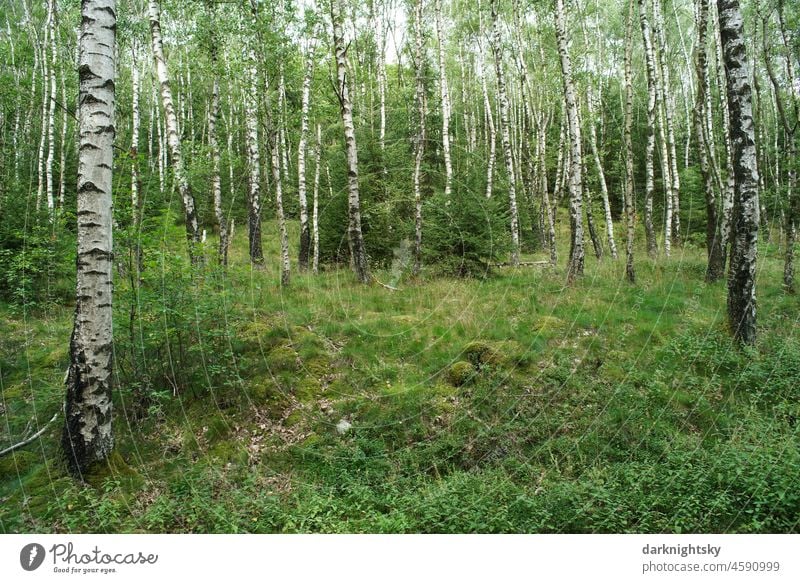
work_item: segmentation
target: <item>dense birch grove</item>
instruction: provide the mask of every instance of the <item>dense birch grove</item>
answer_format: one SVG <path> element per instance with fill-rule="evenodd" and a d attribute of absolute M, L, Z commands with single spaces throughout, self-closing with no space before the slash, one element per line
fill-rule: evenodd
<path fill-rule="evenodd" d="M 797 177 L 800 103 L 798 6 L 781 0 L 373 0 L 240 1 L 158 0 L 6 1 L 0 28 L 0 201 L 2 249 L 0 292 L 7 301 L 34 300 L 48 279 L 35 254 L 71 274 L 77 248 L 77 301 L 70 353 L 64 447 L 77 473 L 111 450 L 111 277 L 141 292 L 156 257 L 170 244 L 196 274 L 233 264 L 232 241 L 247 240 L 247 256 L 236 260 L 257 272 L 278 265 L 280 293 L 292 294 L 296 279 L 337 270 L 390 292 L 439 277 L 484 277 L 499 269 L 553 269 L 567 285 L 579 285 L 589 262 L 621 263 L 620 276 L 636 287 L 638 268 L 678 261 L 685 249 L 703 249 L 708 265 L 697 281 L 727 280 L 728 330 L 741 344 L 756 344 L 759 243 L 773 245 L 783 257 L 783 289 L 794 292 L 794 257 L 800 208 Z M 143 314 L 130 302 L 126 334 L 134 336 Z M 279 242 L 275 256 L 264 252 L 266 239 Z M 175 229 L 183 230 L 183 242 L 175 247 Z"/>

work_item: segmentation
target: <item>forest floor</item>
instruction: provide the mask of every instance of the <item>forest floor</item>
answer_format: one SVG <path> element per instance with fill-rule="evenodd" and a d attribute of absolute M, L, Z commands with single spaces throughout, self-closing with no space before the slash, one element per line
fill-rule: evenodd
<path fill-rule="evenodd" d="M 792 532 L 800 530 L 800 337 L 798 298 L 781 291 L 782 260 L 774 244 L 761 243 L 758 283 L 759 340 L 755 349 L 740 350 L 730 341 L 725 318 L 726 282 L 704 285 L 705 251 L 689 245 L 674 249 L 672 259 L 651 262 L 637 249 L 637 285 L 624 281 L 624 260 L 587 258 L 586 277 L 565 289 L 563 267 L 500 268 L 489 279 L 396 279 L 391 269 L 376 273 L 378 279 L 399 289 L 358 285 L 348 270 L 294 276 L 289 290 L 278 287 L 277 242 L 265 237 L 266 269 L 254 272 L 248 265 L 245 230 L 237 233 L 227 276 L 201 277 L 173 270 L 165 254 L 147 258 L 148 287 L 135 302 L 124 273 L 116 277 L 116 451 L 108 465 L 94 470 L 83 485 L 68 477 L 59 453 L 60 418 L 38 441 L 0 460 L 0 532 Z M 66 301 L 29 310 L 0 305 L 0 450 L 51 418 L 61 406 L 73 307 Z M 278 232 L 266 222 L 264 233 Z"/>

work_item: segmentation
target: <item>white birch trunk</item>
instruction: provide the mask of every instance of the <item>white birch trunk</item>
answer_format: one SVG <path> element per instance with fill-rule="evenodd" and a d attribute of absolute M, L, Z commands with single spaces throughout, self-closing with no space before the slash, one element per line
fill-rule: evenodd
<path fill-rule="evenodd" d="M 728 288 L 728 311 L 729 323 L 735 338 L 743 344 L 754 344 L 756 339 L 756 298 L 755 281 L 759 219 L 758 190 L 758 179 L 754 130 L 752 113 L 750 77 L 743 27 L 743 20 L 739 6 L 739 0 L 717 0 L 721 38 L 724 54 L 724 63 L 727 75 L 727 99 L 730 116 L 730 123 L 735 192 L 734 221 Z"/>
<path fill-rule="evenodd" d="M 501 39 L 497 14 L 496 0 L 491 0 L 492 32 L 492 44 L 500 105 L 501 137 L 506 167 L 509 193 L 511 238 L 512 238 L 511 261 L 512 266 L 519 266 L 520 257 L 519 224 L 516 195 L 516 178 L 511 140 L 511 132 L 509 115 L 509 103 L 504 76 Z"/>
<path fill-rule="evenodd" d="M 317 274 L 319 271 L 319 218 L 318 212 L 319 206 L 320 169 L 322 142 L 321 141 L 321 125 L 317 123 L 316 130 L 315 157 L 315 172 L 313 190 L 312 223 L 312 241 L 313 245 L 312 268 L 313 273 Z"/>
<path fill-rule="evenodd" d="M 310 91 L 314 65 L 314 42 L 312 39 L 308 44 L 302 93 L 301 118 L 301 128 L 297 159 L 298 163 L 298 189 L 300 220 L 300 236 L 298 268 L 301 273 L 308 269 L 310 241 L 310 235 L 308 221 L 308 212 L 306 180 L 306 155 L 309 124 Z"/>
<path fill-rule="evenodd" d="M 356 276 L 361 283 L 369 283 L 371 279 L 362 235 L 358 175 L 358 157 L 354 123 L 352 103 L 350 99 L 349 80 L 347 76 L 347 55 L 342 23 L 343 15 L 341 0 L 331 0 L 331 14 L 333 26 L 333 41 L 334 55 L 337 66 L 337 93 L 340 105 L 340 111 L 343 123 L 348 174 L 348 214 L 349 218 L 348 235 L 351 259 Z"/>
<path fill-rule="evenodd" d="M 190 256 L 193 262 L 197 259 L 194 248 L 195 244 L 200 241 L 200 230 L 195 208 L 195 202 L 185 168 L 181 142 L 166 62 L 164 56 L 160 20 L 160 8 L 158 0 L 149 0 L 149 13 L 152 48 L 157 76 L 160 87 L 161 98 L 164 115 L 167 142 L 169 146 L 175 177 L 183 203 Z"/>
<path fill-rule="evenodd" d="M 80 142 L 78 168 L 77 207 L 78 236 L 76 302 L 74 325 L 70 345 L 70 365 L 66 381 L 65 424 L 62 436 L 62 445 L 71 473 L 80 479 L 91 464 L 107 459 L 113 447 L 112 422 L 112 288 L 112 182 L 113 144 L 115 133 L 115 54 L 116 9 L 115 0 L 83 0 L 81 8 L 82 22 L 79 41 L 80 51 L 79 77 L 80 81 Z"/>
<path fill-rule="evenodd" d="M 434 6 L 437 37 L 437 48 L 439 71 L 439 82 L 442 117 L 442 143 L 445 166 L 445 196 L 448 201 L 451 197 L 453 172 L 451 155 L 450 130 L 451 107 L 446 73 L 445 44 L 443 33 L 441 9 L 441 0 L 435 0 Z"/>
<path fill-rule="evenodd" d="M 555 5 L 556 34 L 560 58 L 570 142 L 570 161 L 569 180 L 571 241 L 568 268 L 567 281 L 572 282 L 575 278 L 583 275 L 585 254 L 584 249 L 582 217 L 583 210 L 582 175 L 582 155 L 581 132 L 577 103 L 572 75 L 572 67 L 568 47 L 563 0 L 556 0 Z"/>

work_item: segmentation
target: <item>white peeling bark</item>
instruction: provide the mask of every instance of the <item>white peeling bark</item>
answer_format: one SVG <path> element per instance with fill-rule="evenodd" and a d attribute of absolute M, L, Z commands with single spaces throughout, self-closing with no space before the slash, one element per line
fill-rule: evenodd
<path fill-rule="evenodd" d="M 319 222 L 318 218 L 319 198 L 321 151 L 322 147 L 321 138 L 321 125 L 317 123 L 316 130 L 315 157 L 315 172 L 313 188 L 312 227 L 312 241 L 313 245 L 312 268 L 313 273 L 317 274 L 319 270 Z"/>
<path fill-rule="evenodd" d="M 434 6 L 437 37 L 437 48 L 439 71 L 439 83 L 441 103 L 442 119 L 442 143 L 445 166 L 445 196 L 448 201 L 451 195 L 453 172 L 451 156 L 450 129 L 451 107 L 446 71 L 445 53 L 441 11 L 441 0 L 435 0 Z"/>
<path fill-rule="evenodd" d="M 572 74 L 572 68 L 567 41 L 563 0 L 556 0 L 556 34 L 560 58 L 570 144 L 570 164 L 568 185 L 570 197 L 570 213 L 571 241 L 567 280 L 571 283 L 575 278 L 583 275 L 585 258 L 583 237 L 582 214 L 583 210 L 582 175 L 582 153 L 581 132 L 578 108 Z"/>
<path fill-rule="evenodd" d="M 80 142 L 78 166 L 77 211 L 78 231 L 76 305 L 74 325 L 70 346 L 70 365 L 67 377 L 67 390 L 62 445 L 71 473 L 80 478 L 92 463 L 104 461 L 113 449 L 112 418 L 112 265 L 113 255 L 112 232 L 112 181 L 113 145 L 115 134 L 115 51 L 116 9 L 115 0 L 82 0 L 81 15 L 79 79 L 80 83 Z"/>
<path fill-rule="evenodd" d="M 647 254 L 652 258 L 656 257 L 658 250 L 653 220 L 654 172 L 654 164 L 657 96 L 656 68 L 653 50 L 651 33 L 645 0 L 638 0 L 639 15 L 645 54 L 648 93 L 647 106 L 647 137 L 645 155 L 646 178 L 645 183 L 645 214 L 644 221 L 646 238 Z"/>
<path fill-rule="evenodd" d="M 194 247 L 200 240 L 200 232 L 195 203 L 185 168 L 181 142 L 166 61 L 164 55 L 160 21 L 160 8 L 158 0 L 149 0 L 149 13 L 152 48 L 157 76 L 160 87 L 161 98 L 164 115 L 167 142 L 170 150 L 175 177 L 184 207 L 186 230 L 190 255 L 193 261 L 197 259 Z"/>
<path fill-rule="evenodd" d="M 247 153 L 249 173 L 248 223 L 249 252 L 251 263 L 254 267 L 260 268 L 264 263 L 261 236 L 261 215 L 260 182 L 261 177 L 258 124 L 258 114 L 256 98 L 258 84 L 255 53 L 251 48 L 249 52 L 247 65 L 248 84 L 245 90 L 244 101 Z"/>
<path fill-rule="evenodd" d="M 758 180 L 749 70 L 742 18 L 738 0 L 718 0 L 717 4 L 727 80 L 727 97 L 730 120 L 732 153 L 735 184 L 733 223 L 733 233 L 728 288 L 728 312 L 729 322 L 735 338 L 743 344 L 754 344 L 756 339 L 756 298 L 755 281 L 759 219 L 758 190 Z"/>
<path fill-rule="evenodd" d="M 632 60 L 634 0 L 629 0 L 626 27 L 624 66 L 625 101 L 624 108 L 624 130 L 623 134 L 625 161 L 625 196 L 626 234 L 626 277 L 630 283 L 635 283 L 634 250 L 635 234 L 634 175 L 634 157 L 632 141 L 633 105 L 632 70 Z"/>
<path fill-rule="evenodd" d="M 341 116 L 343 121 L 348 175 L 348 214 L 349 218 L 348 233 L 350 252 L 354 272 L 361 283 L 367 283 L 371 281 L 361 227 L 361 220 L 358 175 L 358 157 L 352 106 L 350 98 L 349 80 L 347 74 L 347 50 L 344 37 L 342 20 L 343 11 L 340 0 L 331 0 L 331 14 L 333 26 L 333 41 L 334 55 L 337 66 L 337 94 L 339 99 Z"/>
<path fill-rule="evenodd" d="M 298 269 L 302 272 L 308 270 L 310 242 L 310 234 L 308 220 L 308 212 L 306 178 L 306 155 L 309 125 L 310 89 L 314 66 L 314 56 L 315 44 L 312 39 L 308 45 L 305 64 L 305 72 L 303 81 L 301 113 L 301 129 L 298 150 L 298 188 L 300 223 L 300 236 Z"/>
<path fill-rule="evenodd" d="M 46 164 L 46 200 L 49 216 L 52 221 L 55 206 L 54 203 L 54 181 L 53 170 L 55 155 L 55 112 L 57 96 L 56 91 L 56 72 L 57 54 L 56 50 L 55 25 L 56 11 L 55 0 L 49 0 L 49 9 L 50 16 L 49 20 L 50 54 L 49 79 L 50 91 L 49 107 L 47 121 L 47 129 L 48 150 Z"/>

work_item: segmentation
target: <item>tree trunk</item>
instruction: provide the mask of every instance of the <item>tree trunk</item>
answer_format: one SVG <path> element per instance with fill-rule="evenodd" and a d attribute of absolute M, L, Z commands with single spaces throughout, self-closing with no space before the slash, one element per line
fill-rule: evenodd
<path fill-rule="evenodd" d="M 416 0 L 414 7 L 414 36 L 415 97 L 418 119 L 417 134 L 415 142 L 415 157 L 413 178 L 415 205 L 415 230 L 413 276 L 418 276 L 421 270 L 422 238 L 422 206 L 421 169 L 424 156 L 424 149 L 426 137 L 426 102 L 424 72 L 424 43 L 423 0 Z"/>
<path fill-rule="evenodd" d="M 83 0 L 81 8 L 82 20 L 79 42 L 80 50 L 79 76 L 80 84 L 80 140 L 78 174 L 77 222 L 78 236 L 76 302 L 74 325 L 70 345 L 70 365 L 67 377 L 65 409 L 65 424 L 62 436 L 62 445 L 70 472 L 80 479 L 92 463 L 106 460 L 113 447 L 112 420 L 112 256 L 112 182 L 113 144 L 115 133 L 115 53 L 116 9 L 115 0 Z"/>
<path fill-rule="evenodd" d="M 594 160 L 597 169 L 604 212 L 604 216 L 610 253 L 613 259 L 617 259 L 618 255 L 614 235 L 613 220 L 605 174 L 597 143 L 597 134 L 594 122 L 595 114 L 594 97 L 590 87 L 587 93 L 587 101 L 589 116 L 590 140 L 590 146 Z"/>
<path fill-rule="evenodd" d="M 283 181 L 281 169 L 281 153 L 280 132 L 274 127 L 270 129 L 269 140 L 269 145 L 271 153 L 271 166 L 273 183 L 275 191 L 276 210 L 276 214 L 278 222 L 281 248 L 281 286 L 285 287 L 290 284 L 290 263 L 287 228 L 283 206 Z"/>
<path fill-rule="evenodd" d="M 497 139 L 495 123 L 488 91 L 486 77 L 483 69 L 482 62 L 479 58 L 478 63 L 478 71 L 481 81 L 485 112 L 488 129 L 489 156 L 487 162 L 486 197 L 491 198 L 493 191 L 494 168 L 496 159 L 496 147 Z"/>
<path fill-rule="evenodd" d="M 667 46 L 664 28 L 661 0 L 653 0 L 655 35 L 658 42 L 658 59 L 661 87 L 666 136 L 668 172 L 664 175 L 669 177 L 665 185 L 667 193 L 667 208 L 670 214 L 665 225 L 665 241 L 675 237 L 679 240 L 680 236 L 680 220 L 679 216 L 680 202 L 680 178 L 678 172 L 676 143 L 674 127 L 674 98 L 671 89 L 669 66 L 667 62 Z M 665 242 L 665 254 L 668 254 Z"/>
<path fill-rule="evenodd" d="M 321 151 L 322 147 L 321 138 L 321 126 L 317 123 L 316 130 L 315 157 L 315 173 L 313 189 L 312 228 L 313 253 L 312 266 L 313 273 L 317 274 L 319 270 L 319 223 L 318 218 L 319 198 L 320 176 Z"/>
<path fill-rule="evenodd" d="M 47 55 L 47 50 L 50 28 L 50 22 L 53 17 L 52 12 L 52 1 L 49 1 L 47 5 L 48 10 L 45 24 L 44 39 L 41 46 L 42 88 L 41 128 L 38 155 L 38 183 L 36 199 L 36 211 L 38 212 L 41 208 L 41 202 L 46 190 L 45 163 L 45 149 L 47 136 L 49 103 L 55 96 L 49 96 L 49 90 L 50 84 L 49 77 L 50 76 Z M 35 80 L 31 87 L 32 91 L 35 90 Z M 37 47 L 34 47 L 34 52 L 38 55 Z"/>
<path fill-rule="evenodd" d="M 50 17 L 48 27 L 49 27 L 50 47 L 50 61 L 49 72 L 50 96 L 47 120 L 47 130 L 48 150 L 46 164 L 46 201 L 50 220 L 52 220 L 55 207 L 54 200 L 54 183 L 53 170 L 55 155 L 55 110 L 57 98 L 56 87 L 56 67 L 57 59 L 56 46 L 55 29 L 56 9 L 55 0 L 49 0 L 49 9 Z"/>
<path fill-rule="evenodd" d="M 570 143 L 570 164 L 568 185 L 570 200 L 570 231 L 571 235 L 569 260 L 567 270 L 567 280 L 570 284 L 575 278 L 583 275 L 585 254 L 584 249 L 582 217 L 583 210 L 582 175 L 582 154 L 581 133 L 578 109 L 572 75 L 572 66 L 568 48 L 563 0 L 556 0 L 555 8 L 556 35 L 560 59 Z"/>
<path fill-rule="evenodd" d="M 732 217 L 734 202 L 735 175 L 731 137 L 729 102 L 726 97 L 725 90 L 727 73 L 723 60 L 723 53 L 721 35 L 721 26 L 719 22 L 719 3 L 714 19 L 716 60 L 717 68 L 717 76 L 721 85 L 720 94 L 723 128 L 723 140 L 727 174 L 726 181 L 722 185 L 722 210 L 720 218 L 720 226 L 721 246 L 723 254 L 723 265 L 726 261 L 730 240 L 732 235 Z"/>
<path fill-rule="evenodd" d="M 764 16 L 764 24 L 763 49 L 766 68 L 772 86 L 775 104 L 776 116 L 780 121 L 779 128 L 783 129 L 786 145 L 786 151 L 788 163 L 788 182 L 786 186 L 787 190 L 788 210 L 786 214 L 785 223 L 787 235 L 784 265 L 783 282 L 784 288 L 792 294 L 794 290 L 794 249 L 796 241 L 797 222 L 800 217 L 800 197 L 797 192 L 797 168 L 796 164 L 797 150 L 796 138 L 798 126 L 798 111 L 800 111 L 800 97 L 794 88 L 789 88 L 789 104 L 785 103 L 780 94 L 782 84 L 775 72 L 771 60 L 766 35 L 767 20 Z M 795 79 L 793 62 L 785 28 L 785 22 L 783 14 L 783 1 L 778 3 L 778 13 L 779 27 L 784 46 L 786 62 L 784 67 L 788 79 Z M 790 106 L 795 115 L 793 121 L 787 110 Z M 776 177 L 781 175 L 776 169 Z"/>
<path fill-rule="evenodd" d="M 655 258 L 658 250 L 653 220 L 654 174 L 654 163 L 657 93 L 655 60 L 653 52 L 651 32 L 646 7 L 645 0 L 638 0 L 641 27 L 646 59 L 648 93 L 647 110 L 646 174 L 645 199 L 645 222 L 646 242 L 648 254 L 651 258 Z"/>
<path fill-rule="evenodd" d="M 158 81 L 160 85 L 162 106 L 164 111 L 167 139 L 170 150 L 175 177 L 184 207 L 187 236 L 189 244 L 189 252 L 193 262 L 197 261 L 194 247 L 200 240 L 200 232 L 195 203 L 184 164 L 181 141 L 178 126 L 163 48 L 160 20 L 160 8 L 158 0 L 149 0 L 149 12 L 152 47 Z"/>
<path fill-rule="evenodd" d="M 516 178 L 511 141 L 509 111 L 509 103 L 505 81 L 501 40 L 497 14 L 496 0 L 491 0 L 492 34 L 492 50 L 493 50 L 498 93 L 500 104 L 501 136 L 507 175 L 509 195 L 511 236 L 512 240 L 511 261 L 512 266 L 518 266 L 520 259 L 519 222 L 516 195 Z"/>
<path fill-rule="evenodd" d="M 308 44 L 302 93 L 301 118 L 301 129 L 298 150 L 298 189 L 300 220 L 300 233 L 298 269 L 302 272 L 308 270 L 310 243 L 310 234 L 309 230 L 306 185 L 306 154 L 309 125 L 309 116 L 310 92 L 314 66 L 314 42 L 312 39 Z"/>
<path fill-rule="evenodd" d="M 132 122 L 130 155 L 131 161 L 131 210 L 132 224 L 135 232 L 139 224 L 140 218 L 139 214 L 140 210 L 140 173 L 138 156 L 140 124 L 140 109 L 139 104 L 140 80 L 135 41 L 134 41 L 131 48 L 132 101 Z M 138 251 L 137 253 L 137 264 L 138 262 Z"/>
<path fill-rule="evenodd" d="M 441 102 L 442 120 L 442 142 L 445 167 L 445 196 L 448 201 L 451 195 L 453 172 L 451 156 L 450 139 L 450 129 L 451 107 L 446 72 L 445 49 L 442 25 L 441 8 L 441 0 L 435 0 L 434 4 L 437 41 L 439 72 L 439 82 Z"/>
<path fill-rule="evenodd" d="M 635 283 L 634 250 L 635 220 L 634 185 L 633 179 L 634 169 L 634 157 L 632 139 L 633 105 L 632 70 L 632 59 L 634 4 L 634 0 L 629 0 L 626 28 L 624 65 L 625 100 L 624 109 L 624 132 L 623 136 L 625 160 L 625 196 L 626 234 L 626 277 L 630 283 Z"/>
<path fill-rule="evenodd" d="M 60 82 L 63 107 L 62 112 L 61 126 L 60 145 L 59 185 L 58 191 L 59 195 L 59 212 L 63 212 L 65 203 L 66 158 L 67 146 L 66 142 L 68 118 L 68 111 L 66 106 L 67 100 L 67 95 L 65 81 L 64 69 L 62 64 Z M 19 109 L 17 109 L 17 116 L 15 120 L 15 125 L 19 120 Z M 16 134 L 16 126 L 14 130 Z"/>
<path fill-rule="evenodd" d="M 228 229 L 222 204 L 220 149 L 217 133 L 217 123 L 219 118 L 220 106 L 218 62 L 218 52 L 213 5 L 209 0 L 208 9 L 211 13 L 211 23 L 210 27 L 212 39 L 210 50 L 210 56 L 213 78 L 211 100 L 208 112 L 208 142 L 211 156 L 212 168 L 211 187 L 214 210 L 219 232 L 218 259 L 220 265 L 226 267 L 228 263 Z"/>
<path fill-rule="evenodd" d="M 334 54 L 337 65 L 337 92 L 340 105 L 340 111 L 343 122 L 348 174 L 348 214 L 349 218 L 348 233 L 350 253 L 355 274 L 361 283 L 369 283 L 371 279 L 361 227 L 361 220 L 358 175 L 358 158 L 352 104 L 350 99 L 349 82 L 347 75 L 347 48 L 345 44 L 342 21 L 343 15 L 341 0 L 331 0 L 331 14 L 333 26 L 333 36 Z"/>
<path fill-rule="evenodd" d="M 724 274 L 724 259 L 721 242 L 715 185 L 711 171 L 708 142 L 710 137 L 706 135 L 705 114 L 707 79 L 707 61 L 706 44 L 708 24 L 708 0 L 699 0 L 696 16 L 697 40 L 697 50 L 695 63 L 697 79 L 697 91 L 695 99 L 694 126 L 697 141 L 699 162 L 704 185 L 706 204 L 706 240 L 708 263 L 705 277 L 707 282 L 712 283 L 720 279 Z"/>
<path fill-rule="evenodd" d="M 733 230 L 728 288 L 728 312 L 729 322 L 735 338 L 743 344 L 754 344 L 756 339 L 756 304 L 755 281 L 759 219 L 758 182 L 751 99 L 750 76 L 739 0 L 718 0 L 717 4 L 727 80 L 727 98 L 730 115 L 731 139 L 734 176 L 734 197 Z"/>
<path fill-rule="evenodd" d="M 246 142 L 248 154 L 249 178 L 248 221 L 249 252 L 252 265 L 257 268 L 262 268 L 264 262 L 261 237 L 261 215 L 260 182 L 261 177 L 257 103 L 256 98 L 258 90 L 256 62 L 255 52 L 251 49 L 249 54 L 248 73 L 248 84 L 244 95 L 245 108 Z"/>

